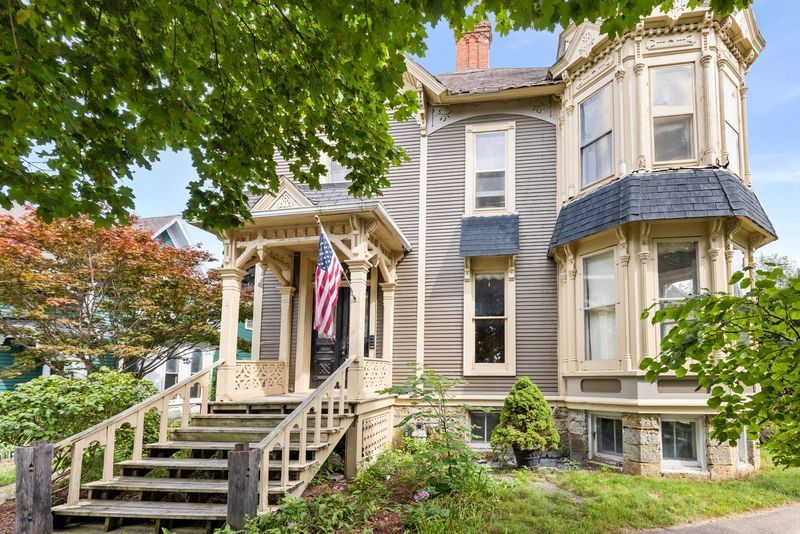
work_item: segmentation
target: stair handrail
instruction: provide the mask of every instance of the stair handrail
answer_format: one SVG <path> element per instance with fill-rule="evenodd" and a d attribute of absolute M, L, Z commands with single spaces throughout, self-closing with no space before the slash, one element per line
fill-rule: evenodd
<path fill-rule="evenodd" d="M 94 442 L 105 445 L 102 480 L 110 480 L 113 476 L 116 429 L 128 423 L 134 428 L 134 436 L 132 460 L 141 460 L 143 447 L 145 415 L 155 407 L 160 414 L 159 441 L 167 440 L 169 401 L 176 396 L 180 396 L 182 400 L 181 427 L 188 426 L 190 415 L 190 389 L 198 383 L 201 387 L 201 413 L 207 411 L 208 399 L 211 380 L 211 372 L 220 364 L 220 360 L 155 395 L 89 428 L 62 440 L 54 445 L 54 451 L 57 452 L 72 445 L 67 500 L 67 504 L 75 504 L 79 499 L 81 480 L 83 453 L 86 447 Z"/>
<path fill-rule="evenodd" d="M 289 453 L 291 432 L 295 427 L 299 427 L 299 460 L 304 463 L 307 449 L 307 420 L 312 408 L 315 412 L 314 431 L 314 445 L 319 446 L 322 427 L 322 405 L 327 395 L 328 407 L 326 417 L 327 423 L 326 428 L 333 428 L 334 408 L 334 400 L 339 404 L 338 414 L 341 418 L 344 414 L 346 391 L 346 378 L 348 369 L 356 358 L 348 358 L 319 386 L 253 448 L 260 451 L 261 466 L 259 506 L 258 510 L 260 514 L 268 511 L 269 467 L 269 454 L 276 446 L 280 446 L 281 452 L 281 485 L 287 488 L 289 481 Z M 337 384 L 339 386 L 338 399 L 333 399 Z"/>

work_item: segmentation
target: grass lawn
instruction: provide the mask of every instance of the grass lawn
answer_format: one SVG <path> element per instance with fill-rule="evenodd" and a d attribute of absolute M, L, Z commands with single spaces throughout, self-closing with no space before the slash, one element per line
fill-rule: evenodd
<path fill-rule="evenodd" d="M 0 461 L 0 486 L 2 486 L 13 483 L 15 480 L 15 469 L 13 459 L 8 461 Z"/>
<path fill-rule="evenodd" d="M 499 490 L 493 503 L 475 516 L 484 525 L 480 530 L 496 533 L 536 532 L 541 533 L 578 533 L 583 534 L 617 532 L 625 529 L 663 527 L 700 519 L 733 514 L 773 507 L 800 501 L 800 469 L 785 470 L 766 466 L 758 474 L 746 479 L 717 482 L 682 479 L 662 479 L 635 477 L 614 473 L 594 471 L 572 471 L 546 475 L 523 473 L 515 476 L 514 482 Z M 555 485 L 543 488 L 542 480 Z M 479 530 L 470 525 L 469 529 Z"/>

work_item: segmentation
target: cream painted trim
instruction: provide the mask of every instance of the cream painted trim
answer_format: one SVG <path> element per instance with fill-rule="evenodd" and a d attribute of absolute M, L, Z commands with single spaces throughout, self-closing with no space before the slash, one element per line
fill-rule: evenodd
<path fill-rule="evenodd" d="M 312 291 L 313 273 L 312 268 L 316 264 L 307 252 L 301 252 L 300 257 L 298 299 L 298 323 L 296 335 L 296 351 L 294 355 L 295 361 L 294 393 L 310 391 L 311 328 Z"/>
<path fill-rule="evenodd" d="M 511 213 L 515 212 L 515 188 L 516 178 L 515 174 L 516 150 L 516 121 L 504 121 L 495 123 L 481 124 L 468 124 L 465 128 L 466 137 L 465 164 L 465 215 L 469 216 L 476 215 L 494 215 Z M 475 168 L 475 134 L 486 132 L 505 132 L 506 136 L 505 143 L 505 207 L 496 209 L 475 208 L 476 185 Z"/>
<path fill-rule="evenodd" d="M 252 208 L 251 212 L 265 211 L 276 209 L 282 209 L 304 207 L 312 207 L 313 203 L 289 180 L 284 177 L 281 177 L 278 191 L 274 195 L 268 194 L 261 197 Z"/>
<path fill-rule="evenodd" d="M 252 333 L 251 350 L 251 360 L 258 360 L 260 357 L 260 344 L 262 321 L 262 309 L 264 289 L 263 290 L 264 266 L 260 263 L 255 264 L 255 281 L 253 301 Z"/>
<path fill-rule="evenodd" d="M 372 267 L 369 272 L 369 287 L 370 291 L 369 310 L 369 322 L 367 335 L 368 341 L 368 357 L 372 358 L 376 358 L 377 350 L 377 321 L 378 299 L 378 271 L 377 267 Z M 369 339 L 374 341 L 369 345 Z"/>
<path fill-rule="evenodd" d="M 428 138 L 425 134 L 420 139 L 419 199 L 418 204 L 418 222 L 417 275 L 417 306 L 416 329 L 416 355 L 415 362 L 417 367 L 421 368 L 424 364 L 425 332 L 425 309 L 426 303 L 425 299 L 426 285 L 426 238 L 427 208 Z"/>
<path fill-rule="evenodd" d="M 500 257 L 465 258 L 463 329 L 464 334 L 463 345 L 463 376 L 516 376 L 516 311 L 515 256 L 503 256 Z M 483 364 L 475 363 L 474 291 L 475 287 L 474 279 L 477 274 L 500 274 L 504 275 L 505 305 L 505 362 L 501 364 Z"/>

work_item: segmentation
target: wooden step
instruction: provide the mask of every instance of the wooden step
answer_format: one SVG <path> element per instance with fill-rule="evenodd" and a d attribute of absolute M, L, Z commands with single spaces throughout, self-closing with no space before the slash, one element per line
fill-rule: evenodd
<path fill-rule="evenodd" d="M 147 444 L 143 448 L 150 450 L 196 450 L 219 451 L 232 451 L 238 442 L 194 441 L 171 440 L 167 441 Z M 306 450 L 311 452 L 327 448 L 330 445 L 324 441 L 319 444 L 307 443 Z M 290 451 L 299 451 L 299 445 L 297 442 L 290 444 Z M 250 442 L 250 447 L 255 448 L 259 442 Z"/>
<path fill-rule="evenodd" d="M 95 500 L 83 500 L 71 505 L 65 504 L 53 507 L 52 511 L 54 515 L 88 517 L 143 518 L 150 519 L 173 519 L 207 521 L 225 521 L 227 513 L 227 504 L 221 504 L 150 501 Z"/>
<path fill-rule="evenodd" d="M 270 433 L 270 429 L 247 427 L 193 427 L 172 429 L 169 436 L 171 440 L 178 441 L 212 441 L 235 442 L 247 442 L 251 443 L 260 441 Z M 325 435 L 339 432 L 342 428 L 336 427 L 330 428 L 321 428 L 321 435 Z M 307 432 L 308 440 L 313 439 L 314 435 L 314 431 L 310 428 Z M 295 430 L 291 432 L 293 433 L 296 441 L 299 436 L 299 431 Z"/>
<path fill-rule="evenodd" d="M 228 468 L 228 459 L 222 459 L 170 458 L 144 458 L 141 460 L 128 460 L 117 462 L 117 466 L 125 468 L 148 469 L 196 470 L 215 471 L 226 471 Z M 312 467 L 317 463 L 314 461 L 289 461 L 289 467 L 290 471 L 303 471 Z M 270 469 L 280 469 L 281 465 L 281 460 L 270 460 Z"/>
<path fill-rule="evenodd" d="M 204 493 L 219 494 L 228 492 L 228 481 L 217 479 L 164 478 L 121 476 L 108 481 L 97 481 L 84 484 L 82 488 L 90 490 L 108 490 L 142 492 L 177 493 Z M 290 482 L 288 486 L 282 486 L 279 481 L 270 481 L 268 492 L 271 494 L 286 493 L 298 485 L 299 481 Z"/>
<path fill-rule="evenodd" d="M 195 415 L 191 417 L 190 423 L 190 427 L 239 427 L 276 428 L 287 416 L 283 414 L 223 414 L 218 413 L 214 414 Z M 312 415 L 307 418 L 307 423 L 310 427 L 315 423 L 316 417 Z M 323 426 L 327 424 L 327 415 L 322 414 L 321 421 Z M 341 417 L 338 415 L 333 415 L 333 424 L 336 425 Z"/>

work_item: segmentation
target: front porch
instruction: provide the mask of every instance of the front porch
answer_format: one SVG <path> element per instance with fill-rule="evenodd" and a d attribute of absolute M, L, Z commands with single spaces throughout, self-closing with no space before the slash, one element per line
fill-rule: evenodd
<path fill-rule="evenodd" d="M 315 205 L 291 181 L 283 180 L 277 195 L 262 198 L 253 208 L 253 220 L 243 227 L 223 234 L 224 256 L 221 272 L 223 308 L 220 337 L 220 363 L 217 373 L 216 397 L 217 403 L 235 403 L 285 399 L 288 405 L 307 398 L 347 360 L 345 397 L 347 401 L 372 406 L 384 406 L 377 392 L 391 385 L 394 318 L 394 298 L 397 285 L 397 264 L 410 249 L 410 245 L 379 201 L 349 201 L 327 205 Z M 313 329 L 313 288 L 321 226 L 324 228 L 349 278 L 342 280 L 336 340 L 318 338 Z M 238 323 L 242 280 L 250 268 L 255 268 L 256 287 L 254 297 L 251 359 L 237 361 Z M 388 416 L 382 424 L 391 428 L 390 410 L 384 409 Z"/>

